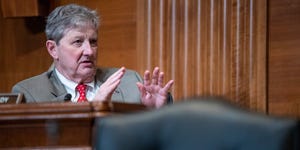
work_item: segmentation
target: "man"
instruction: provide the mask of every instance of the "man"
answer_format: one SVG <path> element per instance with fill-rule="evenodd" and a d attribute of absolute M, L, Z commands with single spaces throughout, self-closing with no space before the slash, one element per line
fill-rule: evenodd
<path fill-rule="evenodd" d="M 154 69 L 152 75 L 146 70 L 144 76 L 144 83 L 139 75 L 134 71 L 125 69 L 125 66 L 118 69 L 114 68 L 96 68 L 98 41 L 98 36 L 99 18 L 96 12 L 85 7 L 74 4 L 61 6 L 52 11 L 48 17 L 45 31 L 47 36 L 46 47 L 54 62 L 54 67 L 42 74 L 25 80 L 18 83 L 13 87 L 12 92 L 17 93 L 23 93 L 26 102 L 50 102 L 63 101 L 67 95 L 71 95 L 72 102 L 89 101 L 118 101 L 132 103 L 141 103 L 149 107 L 159 108 L 165 104 L 167 100 L 168 91 L 172 86 L 174 81 L 172 79 L 163 86 L 164 73 L 160 71 L 158 67 Z"/>

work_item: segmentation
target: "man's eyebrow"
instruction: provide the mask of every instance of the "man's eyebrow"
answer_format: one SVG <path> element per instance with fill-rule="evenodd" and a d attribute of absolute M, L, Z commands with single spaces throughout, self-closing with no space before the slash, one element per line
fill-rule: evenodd
<path fill-rule="evenodd" d="M 75 36 L 71 37 L 73 38 L 81 38 L 85 36 L 82 35 L 77 35 Z"/>

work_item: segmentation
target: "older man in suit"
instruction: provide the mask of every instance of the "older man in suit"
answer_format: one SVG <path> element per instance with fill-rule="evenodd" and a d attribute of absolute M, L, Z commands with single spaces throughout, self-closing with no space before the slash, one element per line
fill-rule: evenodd
<path fill-rule="evenodd" d="M 144 76 L 144 83 L 141 78 L 135 71 L 126 69 L 125 67 L 118 68 L 102 68 L 100 69 L 96 67 L 98 43 L 98 34 L 99 18 L 96 12 L 86 7 L 73 4 L 61 6 L 52 11 L 48 17 L 45 31 L 47 37 L 46 46 L 49 53 L 54 61 L 54 67 L 46 72 L 37 76 L 25 80 L 18 83 L 13 87 L 12 92 L 24 93 L 25 102 L 48 102 L 63 101 L 67 95 L 71 95 L 72 102 L 91 101 L 119 101 L 133 103 L 141 103 L 149 107 L 161 107 L 166 103 L 167 99 L 168 91 L 173 85 L 173 80 L 168 81 L 164 86 L 164 73 L 160 71 L 157 66 L 150 77 L 150 71 L 146 70 Z"/>

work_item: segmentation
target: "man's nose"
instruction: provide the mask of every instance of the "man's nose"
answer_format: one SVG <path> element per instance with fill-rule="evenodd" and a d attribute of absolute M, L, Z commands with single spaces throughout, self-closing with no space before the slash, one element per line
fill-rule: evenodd
<path fill-rule="evenodd" d="M 89 42 L 84 42 L 83 49 L 83 53 L 86 55 L 90 55 L 94 53 L 94 52 L 93 48 Z"/>

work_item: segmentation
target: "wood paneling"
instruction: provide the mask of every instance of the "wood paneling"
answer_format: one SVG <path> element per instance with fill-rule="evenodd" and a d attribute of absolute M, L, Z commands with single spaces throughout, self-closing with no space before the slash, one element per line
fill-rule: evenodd
<path fill-rule="evenodd" d="M 49 56 L 45 47 L 45 36 L 43 32 L 44 24 L 44 18 L 40 17 L 18 18 L 6 18 L 0 17 L 0 62 L 1 66 L 0 81 L 0 92 L 5 93 L 10 92 L 12 85 L 21 80 L 38 74 L 46 70 L 50 65 L 52 60 Z"/>
<path fill-rule="evenodd" d="M 47 70 L 51 64 L 52 60 L 45 47 L 46 38 L 44 32 L 44 17 L 26 17 L 4 18 L 2 14 L 0 14 L 0 62 L 2 66 L 0 74 L 0 92 L 3 93 L 9 92 L 14 84 L 24 79 L 41 73 Z M 87 6 L 98 11 L 101 17 L 101 24 L 99 32 L 99 42 L 98 65 L 116 67 L 124 66 L 131 69 L 136 69 L 136 60 L 131 58 L 136 58 L 136 1 L 134 0 L 113 0 L 90 1 L 82 0 L 51 0 L 50 10 L 51 10 L 58 6 L 70 3 L 75 3 Z"/>
<path fill-rule="evenodd" d="M 1 4 L 2 16 L 5 17 L 24 17 L 39 16 L 43 16 L 47 14 L 48 13 L 49 5 L 50 4 L 49 0 L 7 0 L 1 0 Z"/>
<path fill-rule="evenodd" d="M 174 79 L 175 83 L 172 92 L 176 101 L 182 98 L 198 95 L 219 95 L 224 96 L 241 105 L 259 111 L 268 111 L 272 114 L 295 116 L 300 116 L 300 97 L 296 89 L 300 86 L 299 58 L 299 40 L 300 31 L 299 27 L 300 2 L 296 0 L 289 0 L 285 1 L 277 0 L 270 1 L 266 0 L 112 0 L 91 1 L 83 0 L 51 0 L 51 9 L 57 6 L 69 3 L 78 3 L 98 10 L 101 16 L 101 24 L 99 35 L 100 39 L 99 43 L 98 66 L 124 67 L 137 70 L 142 75 L 145 69 L 151 69 L 155 66 L 159 66 L 165 73 L 167 80 Z M 10 92 L 12 85 L 19 81 L 46 71 L 52 61 L 45 48 L 44 23 L 44 17 L 4 18 L 0 15 L 0 61 L 2 65 L 0 75 L 0 92 Z"/>
<path fill-rule="evenodd" d="M 269 32 L 269 59 L 268 63 L 269 67 L 268 74 L 268 81 L 269 85 L 268 91 L 269 107 L 269 111 L 271 114 L 282 115 L 294 116 L 300 117 L 300 94 L 299 90 L 300 84 L 300 43 L 300 0 L 290 0 L 286 1 L 276 0 L 270 0 L 269 3 L 269 26 L 268 24 Z"/>
<path fill-rule="evenodd" d="M 252 109 L 265 111 L 266 107 L 266 14 L 267 5 L 265 0 L 192 0 L 140 0 L 138 3 L 138 18 L 137 47 L 139 59 L 139 70 L 152 69 L 155 65 L 163 69 L 168 79 L 175 79 L 175 84 L 172 92 L 174 95 L 175 99 L 184 98 L 196 95 L 221 95 L 229 98 L 241 105 Z"/>

